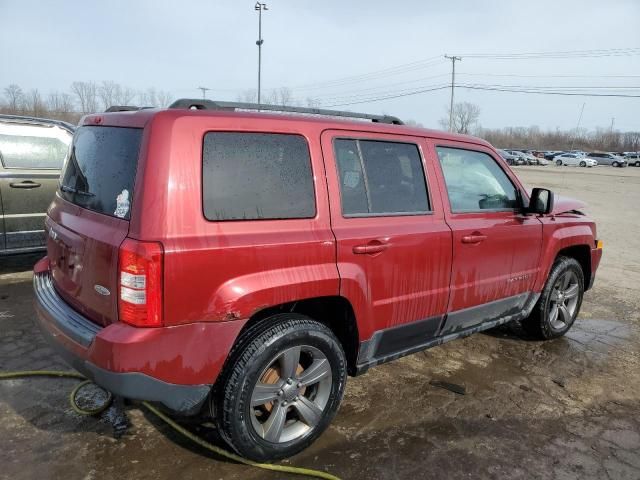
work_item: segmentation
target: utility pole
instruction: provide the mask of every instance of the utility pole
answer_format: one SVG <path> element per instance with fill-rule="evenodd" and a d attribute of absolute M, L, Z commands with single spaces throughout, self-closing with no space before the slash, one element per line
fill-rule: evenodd
<path fill-rule="evenodd" d="M 202 96 L 203 100 L 206 99 L 206 91 L 212 90 L 210 88 L 204 87 L 196 87 L 202 91 Z"/>
<path fill-rule="evenodd" d="M 578 120 L 574 137 L 572 141 L 570 150 L 573 150 L 574 145 L 576 137 L 579 135 L 579 129 L 584 110 L 586 103 L 583 103 Z"/>
<path fill-rule="evenodd" d="M 255 10 L 259 12 L 259 24 L 258 39 L 256 42 L 259 51 L 258 60 L 258 79 L 257 102 L 259 106 L 261 102 L 261 48 L 264 41 L 262 38 L 261 29 L 261 18 L 263 10 L 268 10 L 266 3 L 257 2 L 254 7 Z"/>
<path fill-rule="evenodd" d="M 449 125 L 449 131 L 453 131 L 453 118 L 454 98 L 455 76 L 455 62 L 463 59 L 458 56 L 452 56 L 444 55 L 444 57 L 452 61 L 452 69 L 451 92 L 450 106 Z"/>

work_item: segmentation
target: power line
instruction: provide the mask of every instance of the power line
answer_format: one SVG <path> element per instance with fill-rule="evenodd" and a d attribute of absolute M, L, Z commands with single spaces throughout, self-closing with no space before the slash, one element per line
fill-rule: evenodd
<path fill-rule="evenodd" d="M 458 84 L 458 87 L 467 89 L 476 90 L 497 91 L 504 92 L 523 93 L 534 94 L 549 95 L 572 96 L 597 97 L 608 97 L 631 98 L 640 98 L 640 95 L 620 94 L 599 93 L 579 92 L 567 92 L 553 91 L 537 90 L 515 89 L 492 87 L 487 87 L 475 85 L 468 85 Z"/>
<path fill-rule="evenodd" d="M 462 56 L 472 58 L 495 59 L 524 59 L 547 58 L 553 59 L 572 58 L 595 58 L 613 56 L 631 56 L 640 55 L 640 48 L 631 48 L 601 49 L 595 50 L 580 50 L 566 51 L 544 52 L 508 53 L 472 53 L 462 54 Z"/>
<path fill-rule="evenodd" d="M 574 96 L 595 97 L 640 98 L 640 95 L 613 93 L 571 92 L 569 91 L 545 90 L 537 90 L 530 88 L 513 88 L 497 86 L 477 84 L 462 84 L 458 83 L 455 87 L 473 90 L 479 90 L 518 93 L 546 95 Z M 331 107 L 346 106 L 367 103 L 372 103 L 385 100 L 421 94 L 450 88 L 450 85 L 438 85 L 419 89 L 397 92 L 390 92 L 386 94 L 378 96 L 372 96 L 364 98 L 357 98 L 340 102 L 327 104 L 322 102 L 323 107 Z"/>
<path fill-rule="evenodd" d="M 640 78 L 640 75 L 584 75 L 570 74 L 566 75 L 560 74 L 553 74 L 549 75 L 541 74 L 501 74 L 487 73 L 465 72 L 459 72 L 458 75 L 465 76 L 475 76 L 498 77 L 530 78 Z"/>
<path fill-rule="evenodd" d="M 390 99 L 397 98 L 414 95 L 446 89 L 450 88 L 450 85 L 443 85 L 441 86 L 418 90 L 412 92 L 396 94 L 392 94 L 385 96 L 363 100 L 351 102 L 335 104 L 325 105 L 323 103 L 323 107 L 329 107 L 346 106 L 365 103 L 370 103 Z"/>
<path fill-rule="evenodd" d="M 311 90 L 327 88 L 360 82 L 365 80 L 369 80 L 398 75 L 422 69 L 442 63 L 443 63 L 442 57 L 438 56 L 426 59 L 421 61 L 404 64 L 393 67 L 352 76 L 343 77 L 332 80 L 308 84 L 298 85 L 289 87 L 295 90 Z"/>

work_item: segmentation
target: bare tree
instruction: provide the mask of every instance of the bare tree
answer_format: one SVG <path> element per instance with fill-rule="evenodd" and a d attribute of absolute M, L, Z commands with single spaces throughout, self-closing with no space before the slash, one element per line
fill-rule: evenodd
<path fill-rule="evenodd" d="M 100 98 L 102 105 L 102 109 L 105 110 L 111 106 L 116 105 L 116 94 L 120 87 L 118 84 L 112 81 L 103 81 L 98 88 L 98 95 Z"/>
<path fill-rule="evenodd" d="M 454 103 L 452 119 L 453 123 L 452 128 L 454 132 L 464 134 L 470 134 L 475 126 L 477 126 L 480 115 L 480 107 L 469 102 Z M 443 129 L 449 129 L 449 109 L 447 109 L 447 117 L 440 120 L 439 123 Z"/>
<path fill-rule="evenodd" d="M 114 105 L 127 105 L 131 104 L 134 100 L 136 96 L 136 91 L 129 87 L 124 87 L 116 83 L 116 89 L 115 89 L 113 101 L 114 101 Z"/>
<path fill-rule="evenodd" d="M 74 108 L 73 103 L 73 99 L 71 95 L 63 92 L 53 91 L 48 95 L 46 103 L 47 110 L 51 113 L 69 113 L 73 112 Z"/>
<path fill-rule="evenodd" d="M 27 112 L 32 115 L 39 117 L 44 115 L 47 111 L 46 105 L 41 96 L 38 89 L 31 89 L 25 96 L 25 102 L 24 107 Z"/>
<path fill-rule="evenodd" d="M 169 91 L 159 90 L 157 93 L 157 105 L 154 105 L 161 108 L 165 108 L 169 106 L 172 102 L 174 98 L 174 96 Z"/>
<path fill-rule="evenodd" d="M 19 113 L 20 110 L 24 101 L 24 95 L 22 90 L 17 84 L 11 84 L 4 89 L 5 96 L 7 101 L 7 105 L 8 113 Z"/>
<path fill-rule="evenodd" d="M 238 102 L 251 103 L 256 103 L 257 101 L 257 91 L 254 89 L 250 89 L 244 91 L 236 97 Z"/>
<path fill-rule="evenodd" d="M 77 81 L 72 83 L 71 88 L 72 93 L 76 96 L 82 113 L 94 113 L 98 111 L 98 100 L 97 96 L 98 90 L 97 85 L 93 82 L 87 82 Z"/>

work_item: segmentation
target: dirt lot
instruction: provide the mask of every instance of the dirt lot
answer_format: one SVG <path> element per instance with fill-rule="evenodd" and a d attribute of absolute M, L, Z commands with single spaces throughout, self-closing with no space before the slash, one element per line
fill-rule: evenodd
<path fill-rule="evenodd" d="M 312 448 L 286 463 L 327 470 L 346 479 L 463 478 L 529 478 L 558 479 L 579 478 L 640 479 L 640 168 L 617 169 L 602 167 L 591 169 L 551 167 L 518 167 L 518 173 L 529 186 L 546 186 L 559 193 L 589 202 L 589 212 L 596 218 L 606 251 L 593 290 L 587 294 L 579 319 L 566 337 L 547 343 L 527 340 L 515 326 L 497 333 L 480 334 L 378 367 L 360 378 L 349 379 L 344 403 L 333 425 Z M 174 478 L 213 479 L 284 478 L 277 474 L 254 470 L 216 458 L 187 442 L 136 407 L 128 410 L 133 426 L 125 438 L 114 441 L 108 421 L 79 417 L 71 411 L 66 397 L 74 381 L 45 379 L 0 381 L 0 477 L 13 479 Z M 66 368 L 46 346 L 34 329 L 32 319 L 30 258 L 4 260 L 0 267 L 0 370 Z M 466 395 L 460 395 L 429 385 L 434 378 L 466 386 Z M 215 431 L 190 425 L 193 430 L 217 443 Z"/>

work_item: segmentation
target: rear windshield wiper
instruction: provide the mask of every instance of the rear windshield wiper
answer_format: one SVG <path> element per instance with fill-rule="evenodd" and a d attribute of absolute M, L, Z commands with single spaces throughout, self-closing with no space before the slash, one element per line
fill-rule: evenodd
<path fill-rule="evenodd" d="M 64 185 L 60 185 L 60 190 L 64 192 L 70 193 L 87 196 L 95 196 L 95 194 L 93 193 L 81 190 L 68 186 Z"/>

